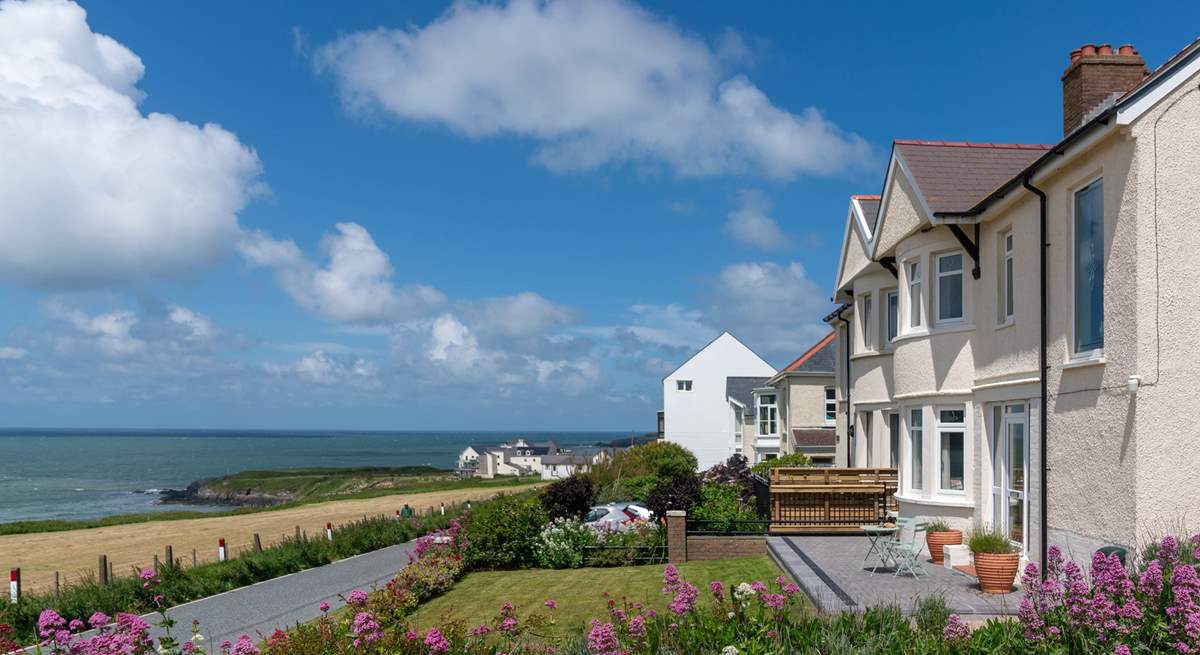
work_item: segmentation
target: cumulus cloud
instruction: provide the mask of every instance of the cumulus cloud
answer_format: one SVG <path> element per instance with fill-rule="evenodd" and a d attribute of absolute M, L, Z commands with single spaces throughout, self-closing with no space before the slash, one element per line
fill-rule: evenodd
<path fill-rule="evenodd" d="M 859 136 L 845 132 L 811 106 L 794 113 L 777 106 L 748 78 L 729 69 L 746 55 L 741 40 L 727 33 L 714 45 L 631 3 L 587 0 L 513 0 L 506 5 L 459 2 L 425 27 L 383 28 L 344 35 L 314 51 L 315 68 L 334 77 L 345 105 L 353 111 L 380 113 L 402 120 L 440 124 L 473 138 L 515 134 L 540 143 L 535 160 L 556 171 L 591 169 L 619 162 L 664 163 L 682 177 L 752 171 L 783 179 L 804 173 L 827 174 L 861 166 L 870 159 L 870 148 Z"/>
<path fill-rule="evenodd" d="M 294 377 L 302 381 L 319 385 L 334 386 L 344 385 L 369 390 L 377 389 L 381 387 L 376 364 L 366 359 L 349 355 L 340 355 L 321 350 L 316 350 L 291 363 L 283 364 L 268 363 L 264 367 L 268 373 L 278 377 Z"/>
<path fill-rule="evenodd" d="M 579 313 L 572 308 L 555 303 L 534 292 L 522 292 L 515 295 L 489 298 L 464 303 L 463 314 L 478 332 L 485 336 L 523 338 L 542 335 L 549 329 L 574 322 L 579 319 Z"/>
<path fill-rule="evenodd" d="M 722 329 L 728 329 L 761 354 L 783 357 L 798 355 L 829 331 L 821 320 L 831 306 L 825 291 L 808 276 L 803 266 L 797 262 L 786 264 L 748 262 L 730 265 L 719 272 L 707 296 L 708 319 Z"/>
<path fill-rule="evenodd" d="M 771 202 L 759 192 L 752 190 L 743 190 L 739 195 L 739 203 L 737 208 L 729 214 L 725 227 L 725 233 L 748 246 L 764 250 L 779 250 L 787 248 L 791 243 L 791 239 L 782 231 L 774 219 L 770 216 L 773 206 Z"/>
<path fill-rule="evenodd" d="M 56 338 L 56 346 L 60 351 L 93 350 L 108 358 L 120 359 L 140 353 L 145 349 L 146 343 L 131 332 L 140 320 L 132 311 L 118 310 L 91 315 L 79 309 L 69 306 L 57 298 L 51 298 L 43 302 L 43 310 L 48 317 L 65 323 L 73 328 L 73 334 Z"/>
<path fill-rule="evenodd" d="M 393 270 L 388 255 L 379 248 L 365 228 L 355 223 L 337 223 L 335 234 L 328 234 L 321 240 L 321 249 L 328 261 L 324 268 L 311 262 L 291 240 L 279 241 L 260 231 L 247 234 L 238 244 L 238 249 L 249 265 L 273 269 L 284 291 L 301 305 L 333 321 L 359 324 L 405 320 L 424 315 L 446 302 L 444 294 L 429 286 L 417 284 L 399 287 L 392 281 Z"/>
<path fill-rule="evenodd" d="M 47 287 L 76 287 L 128 283 L 192 270 L 227 252 L 239 233 L 238 214 L 259 184 L 260 164 L 257 156 L 230 132 L 214 124 L 195 125 L 161 113 L 141 114 L 137 84 L 145 68 L 137 55 L 112 38 L 91 31 L 83 9 L 70 1 L 0 1 L 0 191 L 0 279 Z"/>
<path fill-rule="evenodd" d="M 6 360 L 13 361 L 23 359 L 27 353 L 26 349 L 9 346 L 0 346 L 0 360 Z"/>

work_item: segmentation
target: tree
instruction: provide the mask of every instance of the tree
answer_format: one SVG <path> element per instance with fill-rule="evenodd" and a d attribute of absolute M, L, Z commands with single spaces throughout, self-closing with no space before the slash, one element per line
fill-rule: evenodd
<path fill-rule="evenodd" d="M 662 481 L 651 490 L 646 499 L 647 507 L 654 513 L 655 517 L 661 520 L 665 517 L 668 510 L 690 510 L 700 499 L 701 487 L 699 479 L 695 474 L 688 473 L 675 475 Z"/>
<path fill-rule="evenodd" d="M 554 482 L 545 489 L 540 498 L 542 504 L 551 520 L 561 518 L 582 519 L 589 511 L 593 503 L 594 495 L 592 480 L 585 475 L 577 473 L 567 478 Z"/>

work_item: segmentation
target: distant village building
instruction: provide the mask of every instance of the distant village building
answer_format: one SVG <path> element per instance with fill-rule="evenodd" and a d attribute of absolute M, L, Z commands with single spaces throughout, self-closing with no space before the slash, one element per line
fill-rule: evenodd
<path fill-rule="evenodd" d="M 610 459 L 615 452 L 625 446 L 609 444 L 603 445 L 562 448 L 555 441 L 531 442 L 518 438 L 515 442 L 490 445 L 470 445 L 460 453 L 457 469 L 460 475 L 468 477 L 493 478 L 499 476 L 529 476 L 536 475 L 546 480 L 552 480 L 590 471 L 592 466 Z M 631 439 L 626 441 L 631 444 L 640 442 Z"/>

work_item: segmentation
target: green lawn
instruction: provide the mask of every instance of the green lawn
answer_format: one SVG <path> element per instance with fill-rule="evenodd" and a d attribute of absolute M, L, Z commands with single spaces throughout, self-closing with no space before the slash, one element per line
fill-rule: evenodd
<path fill-rule="evenodd" d="M 521 618 L 535 610 L 542 610 L 544 601 L 552 598 L 559 605 L 554 614 L 556 624 L 551 630 L 561 635 L 574 634 L 591 618 L 602 618 L 607 615 L 606 600 L 602 595 L 605 591 L 620 604 L 623 596 L 631 603 L 640 602 L 661 612 L 670 599 L 661 593 L 663 565 L 557 570 L 530 570 L 469 573 L 448 593 L 424 604 L 410 617 L 414 628 L 422 630 L 453 620 L 461 621 L 469 626 L 485 622 L 495 616 L 504 602 L 513 602 Z M 701 589 L 702 598 L 708 600 L 708 584 L 715 579 L 728 584 L 758 580 L 770 583 L 781 572 L 767 556 L 685 563 L 679 566 L 683 578 Z"/>

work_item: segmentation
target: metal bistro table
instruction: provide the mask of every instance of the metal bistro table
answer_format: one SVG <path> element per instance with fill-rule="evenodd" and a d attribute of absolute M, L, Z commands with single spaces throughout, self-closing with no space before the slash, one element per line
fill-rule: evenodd
<path fill-rule="evenodd" d="M 889 563 L 890 555 L 887 551 L 886 542 L 899 531 L 899 526 L 867 525 L 861 526 L 869 541 L 869 547 L 862 564 L 865 570 L 871 562 L 872 558 L 875 558 L 875 564 L 870 568 L 873 575 L 880 566 L 887 567 Z"/>

